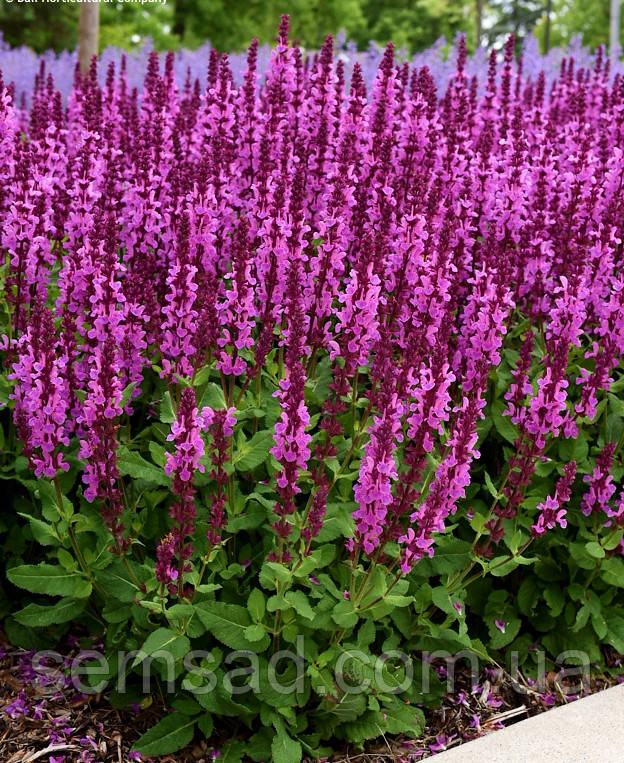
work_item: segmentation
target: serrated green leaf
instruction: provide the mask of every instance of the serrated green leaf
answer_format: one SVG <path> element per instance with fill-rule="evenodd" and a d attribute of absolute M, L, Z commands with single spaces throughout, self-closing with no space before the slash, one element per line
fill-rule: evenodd
<path fill-rule="evenodd" d="M 64 495 L 61 496 L 62 500 L 62 512 L 60 511 L 58 503 L 58 497 L 54 486 L 47 480 L 41 479 L 34 483 L 36 492 L 41 500 L 42 508 L 42 514 L 45 519 L 51 522 L 57 521 L 61 516 L 69 521 L 73 515 L 74 511 L 71 501 Z"/>
<path fill-rule="evenodd" d="M 194 716 L 203 713 L 201 706 L 191 697 L 183 696 L 174 700 L 171 704 L 174 710 L 188 716 Z"/>
<path fill-rule="evenodd" d="M 604 549 L 598 542 L 594 541 L 590 541 L 585 544 L 585 549 L 588 555 L 595 559 L 600 559 L 604 558 L 606 554 Z"/>
<path fill-rule="evenodd" d="M 489 493 L 494 497 L 498 499 L 498 498 L 502 497 L 493 483 L 493 482 L 487 471 L 485 471 L 484 474 L 485 483 Z"/>
<path fill-rule="evenodd" d="M 273 763 L 300 763 L 302 756 L 302 748 L 300 743 L 292 739 L 286 731 L 283 722 L 277 719 L 274 723 L 276 729 L 276 733 L 271 746 L 272 759 Z"/>
<path fill-rule="evenodd" d="M 159 417 L 160 421 L 167 424 L 172 424 L 175 420 L 175 415 L 172 404 L 170 393 L 166 392 L 163 397 L 159 407 Z"/>
<path fill-rule="evenodd" d="M 123 602 L 131 602 L 142 594 L 141 588 L 130 577 L 126 569 L 121 560 L 116 560 L 113 564 L 106 568 L 101 570 L 95 570 L 94 575 L 96 579 L 104 588 L 108 593 Z M 146 578 L 145 570 L 141 568 L 138 564 L 128 561 L 135 573 L 135 577 L 139 578 L 139 580 Z"/>
<path fill-rule="evenodd" d="M 145 481 L 149 484 L 167 486 L 170 484 L 170 479 L 163 469 L 149 462 L 136 452 L 128 450 L 125 446 L 121 446 L 118 451 L 118 467 L 121 474 Z"/>
<path fill-rule="evenodd" d="M 560 587 L 552 585 L 548 587 L 544 592 L 544 598 L 550 609 L 550 614 L 554 617 L 558 617 L 561 613 L 565 605 L 565 597 Z"/>
<path fill-rule="evenodd" d="M 266 461 L 269 455 L 269 451 L 274 443 L 272 431 L 259 431 L 252 438 L 244 443 L 242 447 L 235 452 L 232 463 L 238 471 L 245 472 L 250 471 Z"/>
<path fill-rule="evenodd" d="M 209 739 L 213 732 L 214 726 L 212 715 L 208 712 L 204 712 L 201 717 L 197 719 L 197 725 L 200 731 L 203 735 L 205 739 Z"/>
<path fill-rule="evenodd" d="M 260 641 L 265 637 L 266 633 L 265 627 L 259 623 L 255 623 L 246 627 L 244 631 L 244 635 L 247 640 L 251 642 Z"/>
<path fill-rule="evenodd" d="M 233 649 L 260 652 L 265 650 L 269 643 L 269 638 L 266 634 L 262 640 L 250 642 L 245 636 L 245 629 L 252 624 L 250 615 L 246 608 L 238 605 L 214 601 L 216 602 L 200 602 L 196 606 L 198 616 L 206 628 L 221 642 Z"/>
<path fill-rule="evenodd" d="M 406 734 L 413 738 L 418 738 L 423 732 L 425 725 L 425 718 L 423 712 L 417 707 L 411 706 L 395 700 L 391 705 L 384 708 L 387 716 L 386 723 L 388 731 L 393 734 Z"/>
<path fill-rule="evenodd" d="M 374 739 L 382 735 L 387 727 L 382 717 L 377 712 L 367 711 L 360 719 L 344 724 L 341 728 L 341 735 L 348 741 L 356 744 L 360 744 L 369 739 Z"/>
<path fill-rule="evenodd" d="M 133 392 L 136 386 L 136 382 L 132 381 L 124 389 L 122 393 L 121 403 L 121 407 L 125 408 L 130 401 Z"/>
<path fill-rule="evenodd" d="M 539 589 L 535 580 L 534 577 L 527 577 L 522 583 L 518 591 L 517 598 L 518 607 L 523 614 L 529 616 L 532 612 L 539 599 Z"/>
<path fill-rule="evenodd" d="M 610 585 L 615 586 L 620 588 L 624 588 L 624 560 L 617 557 L 612 557 L 602 562 L 599 574 L 602 580 Z"/>
<path fill-rule="evenodd" d="M 495 429 L 509 443 L 513 445 L 518 436 L 518 431 L 516 425 L 514 425 L 509 416 L 504 416 L 503 413 L 505 406 L 501 400 L 496 400 L 491 407 L 491 413 Z"/>
<path fill-rule="evenodd" d="M 332 618 L 340 628 L 351 628 L 357 624 L 358 616 L 354 609 L 353 603 L 349 600 L 341 600 L 333 607 L 332 614 Z"/>
<path fill-rule="evenodd" d="M 190 642 L 187 637 L 166 628 L 159 628 L 147 637 L 133 663 L 133 667 L 137 666 L 148 657 L 155 655 L 159 652 L 163 652 L 172 656 L 175 661 L 179 660 L 186 656 L 190 650 Z"/>
<path fill-rule="evenodd" d="M 624 653 L 624 617 L 616 611 L 610 610 L 605 613 L 605 619 L 608 630 L 605 639 L 617 652 Z"/>
<path fill-rule="evenodd" d="M 209 407 L 215 410 L 219 410 L 226 407 L 224 394 L 221 386 L 213 382 L 206 385 L 206 388 L 203 393 L 200 401 L 198 405 L 198 410 L 200 411 L 205 407 Z"/>
<path fill-rule="evenodd" d="M 259 588 L 254 588 L 250 594 L 247 603 L 247 608 L 254 621 L 261 621 L 264 616 L 266 608 L 266 600 L 264 595 Z"/>
<path fill-rule="evenodd" d="M 494 623 L 494 618 L 491 618 L 488 624 L 490 636 L 490 646 L 495 649 L 503 648 L 512 642 L 518 634 L 521 626 L 521 620 L 516 617 L 506 620 L 504 627 L 504 632 L 499 629 Z"/>
<path fill-rule="evenodd" d="M 290 603 L 298 614 L 307 619 L 312 620 L 315 618 L 315 613 L 311 606 L 307 597 L 302 591 L 290 591 L 285 594 L 286 600 Z"/>
<path fill-rule="evenodd" d="M 180 713 L 174 713 L 166 716 L 142 736 L 132 749 L 148 757 L 160 756 L 175 752 L 185 747 L 192 741 L 194 734 L 195 719 L 189 717 Z"/>
<path fill-rule="evenodd" d="M 86 600 L 62 599 L 54 605 L 49 606 L 32 603 L 14 614 L 15 619 L 24 626 L 33 628 L 42 627 L 68 622 L 74 619 L 83 611 L 86 604 Z"/>
<path fill-rule="evenodd" d="M 61 567 L 42 563 L 38 565 L 23 565 L 7 570 L 7 577 L 14 585 L 34 593 L 77 598 L 87 598 L 91 592 L 91 583 L 76 572 L 69 572 Z"/>
<path fill-rule="evenodd" d="M 28 521 L 34 538 L 39 544 L 44 545 L 58 546 L 60 542 L 56 535 L 52 526 L 41 520 L 24 513 L 18 512 L 18 515 L 24 518 Z"/>
<path fill-rule="evenodd" d="M 166 462 L 166 457 L 167 453 L 164 447 L 158 443 L 151 441 L 149 444 L 149 448 L 150 454 L 155 464 L 159 467 L 164 467 Z"/>

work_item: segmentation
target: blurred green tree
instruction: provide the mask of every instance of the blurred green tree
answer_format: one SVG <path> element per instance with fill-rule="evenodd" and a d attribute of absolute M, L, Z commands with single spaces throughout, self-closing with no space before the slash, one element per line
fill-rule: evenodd
<path fill-rule="evenodd" d="M 491 45 L 499 44 L 512 32 L 515 36 L 520 47 L 524 38 L 533 31 L 538 22 L 546 20 L 547 0 L 490 0 L 487 5 L 487 15 L 493 18 L 493 23 L 488 24 L 485 33 L 486 40 Z"/>
<path fill-rule="evenodd" d="M 299 43 L 309 48 L 318 48 L 327 33 L 334 33 L 345 27 L 351 35 L 362 34 L 366 24 L 360 0 L 173 0 L 174 16 L 173 31 L 185 46 L 194 47 L 208 39 L 216 47 L 224 51 L 239 50 L 248 46 L 253 37 L 257 37 L 261 43 L 274 41 L 281 14 L 289 13 L 291 17 L 292 35 Z"/>
<path fill-rule="evenodd" d="M 346 29 L 347 37 L 365 49 L 371 39 L 383 44 L 391 39 L 411 52 L 424 49 L 443 36 L 450 41 L 459 30 L 467 34 L 469 48 L 475 48 L 480 38 L 485 43 L 499 45 L 509 32 L 515 32 L 520 42 L 532 29 L 545 43 L 548 0 L 167 0 L 165 4 L 155 3 L 108 2 L 101 5 L 100 48 L 112 45 L 130 49 L 142 44 L 148 36 L 160 50 L 185 46 L 194 48 L 208 40 L 222 51 L 243 50 L 255 36 L 262 43 L 273 42 L 281 13 L 290 13 L 293 38 L 307 48 L 318 48 L 326 34 Z M 78 3 L 0 3 L 0 31 L 11 45 L 27 44 L 37 51 L 71 49 L 77 47 Z M 585 43 L 593 47 L 608 40 L 610 0 L 550 0 L 551 12 L 550 46 L 566 43 L 573 35 L 582 33 Z"/>
<path fill-rule="evenodd" d="M 584 43 L 594 50 L 600 44 L 608 44 L 609 30 L 610 0 L 592 0 L 588 2 L 581 2 L 577 0 L 553 0 L 553 11 L 551 16 L 550 47 L 564 44 L 574 35 L 582 34 Z M 546 27 L 545 19 L 541 19 L 534 30 L 543 47 Z M 620 24 L 620 40 L 624 32 L 624 23 Z"/>
<path fill-rule="evenodd" d="M 155 3 L 148 6 L 137 3 L 101 3 L 100 30 L 100 49 L 111 46 L 129 49 L 140 45 L 149 37 L 157 50 L 176 49 L 180 44 L 180 40 L 173 31 L 174 15 L 174 9 L 171 0 L 165 4 Z"/>
<path fill-rule="evenodd" d="M 411 52 L 424 49 L 443 36 L 450 41 L 459 29 L 466 34 L 470 43 L 476 42 L 476 21 L 473 1 L 457 0 L 381 0 L 362 0 L 362 11 L 367 23 L 361 32 L 352 31 L 347 27 L 350 37 L 356 40 L 361 47 L 365 47 L 370 39 L 383 43 L 393 40 L 398 46 L 404 46 Z"/>
<path fill-rule="evenodd" d="M 68 48 L 76 48 L 79 8 L 78 4 L 70 3 L 36 3 L 0 2 L 0 28 L 3 38 L 13 46 L 25 44 L 38 51 L 51 49 L 59 52 Z"/>

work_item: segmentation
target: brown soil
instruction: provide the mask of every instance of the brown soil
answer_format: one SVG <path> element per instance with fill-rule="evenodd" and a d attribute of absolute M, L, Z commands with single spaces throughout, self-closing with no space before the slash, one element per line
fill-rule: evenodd
<path fill-rule="evenodd" d="M 7 763 L 50 762 L 64 758 L 64 763 L 126 763 L 134 760 L 130 753 L 133 742 L 162 716 L 162 705 L 134 711 L 118 710 L 112 707 L 104 696 L 80 697 L 73 691 L 59 691 L 58 685 L 42 685 L 24 676 L 25 651 L 5 645 L 0 654 L 6 652 L 0 660 L 0 762 Z M 525 692 L 518 691 L 511 678 L 502 671 L 489 669 L 480 677 L 479 688 L 471 687 L 469 674 L 456 673 L 456 693 L 446 696 L 440 709 L 425 712 L 427 723 L 424 735 L 416 740 L 382 738 L 364 751 L 347 748 L 331 757 L 332 763 L 377 763 L 417 761 L 510 724 L 570 701 L 566 694 L 566 679 L 552 672 L 547 675 L 543 686 L 537 687 L 519 675 L 518 680 Z M 160 763 L 208 763 L 214 759 L 214 752 L 227 742 L 228 731 L 224 729 L 220 738 L 194 743 L 183 751 L 159 759 Z M 617 683 L 616 677 L 601 675 L 591 678 L 590 685 L 583 687 L 583 695 L 599 691 Z M 607 664 L 615 667 L 624 663 L 619 655 L 609 651 L 606 655 Z M 26 714 L 19 713 L 20 700 L 30 708 Z"/>

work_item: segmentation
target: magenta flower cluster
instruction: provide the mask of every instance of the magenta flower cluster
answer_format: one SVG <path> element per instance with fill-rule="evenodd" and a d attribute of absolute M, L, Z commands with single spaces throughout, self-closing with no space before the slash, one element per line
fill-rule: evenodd
<path fill-rule="evenodd" d="M 19 436 L 36 476 L 54 479 L 69 466 L 67 450 L 75 439 L 86 501 L 99 501 L 119 554 L 131 543 L 119 461 L 120 437 L 145 390 L 165 390 L 174 413 L 163 466 L 171 481 L 170 530 L 158 547 L 157 573 L 162 586 L 182 595 L 195 547 L 198 515 L 206 524 L 209 550 L 222 543 L 234 504 L 245 500 L 234 487 L 235 450 L 244 451 L 258 406 L 273 407 L 272 440 L 265 454 L 275 543 L 269 559 L 289 563 L 301 539 L 304 555 L 321 531 L 332 492 L 349 471 L 356 505 L 348 550 L 383 560 L 387 544 L 398 544 L 400 568 L 405 572 L 435 549 L 435 539 L 458 509 L 478 465 L 481 427 L 491 408 L 512 433 L 513 452 L 501 469 L 500 491 L 485 528 L 494 544 L 502 537 L 505 520 L 515 516 L 552 442 L 570 440 L 596 416 L 624 353 L 624 272 L 621 261 L 624 124 L 624 77 L 612 73 L 600 52 L 589 68 L 567 58 L 552 83 L 521 64 L 510 37 L 500 61 L 493 52 L 486 77 L 471 77 L 463 40 L 447 87 L 439 91 L 429 69 L 401 62 L 388 44 L 371 88 L 357 62 L 347 77 L 329 36 L 318 54 L 310 57 L 290 42 L 286 16 L 267 67 L 260 68 L 257 43 L 251 44 L 241 85 L 236 85 L 227 56 L 211 55 L 207 85 L 177 85 L 172 54 L 161 69 L 156 53 L 149 60 L 142 90 L 130 88 L 125 70 L 111 65 L 101 86 L 95 61 L 88 75 L 78 73 L 65 105 L 51 76 L 38 76 L 29 114 L 14 102 L 11 86 L 0 85 L 0 212 L 10 328 L 1 344 L 11 366 L 11 403 Z M 581 510 L 624 525 L 624 496 L 612 475 L 618 445 L 602 441 L 594 470 L 580 479 L 587 491 Z M 535 535 L 563 525 L 578 465 L 570 458 L 555 488 L 531 518 Z M 225 404 L 202 404 L 199 391 L 208 370 L 218 380 Z M 199 475 L 211 498 L 198 502 Z"/>

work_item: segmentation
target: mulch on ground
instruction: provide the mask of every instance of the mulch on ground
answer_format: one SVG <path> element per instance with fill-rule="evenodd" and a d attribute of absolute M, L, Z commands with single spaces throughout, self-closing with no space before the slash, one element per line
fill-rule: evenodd
<path fill-rule="evenodd" d="M 145 760 L 130 750 L 139 737 L 165 713 L 163 704 L 120 710 L 111 706 L 105 695 L 79 695 L 67 680 L 62 665 L 51 665 L 43 675 L 32 668 L 32 653 L 0 643 L 0 762 L 5 763 L 122 763 Z M 591 675 L 589 684 L 575 694 L 568 692 L 569 678 L 553 671 L 545 675 L 540 685 L 518 673 L 514 680 L 500 668 L 487 668 L 481 673 L 478 684 L 472 685 L 469 671 L 456 668 L 454 693 L 446 696 L 441 707 L 435 710 L 425 710 L 426 726 L 423 736 L 416 740 L 383 738 L 364 751 L 348 747 L 331 757 L 332 763 L 386 763 L 390 761 L 412 763 L 559 705 L 604 689 L 624 679 L 616 674 L 624 662 L 621 656 L 609 650 L 605 655 L 607 665 L 613 668 L 612 675 Z M 194 743 L 185 750 L 159 759 L 160 763 L 208 763 L 221 757 L 220 750 L 234 731 L 226 726 L 213 740 Z M 434 664 L 440 676 L 445 677 L 444 663 Z M 71 657 L 75 644 L 68 647 L 67 658 Z"/>

